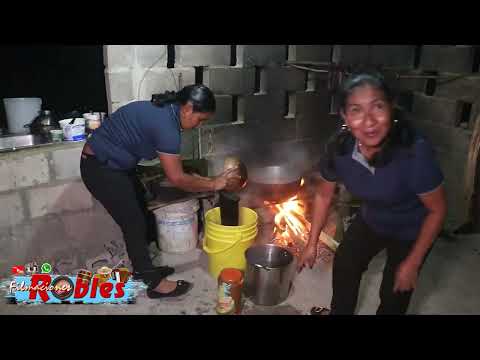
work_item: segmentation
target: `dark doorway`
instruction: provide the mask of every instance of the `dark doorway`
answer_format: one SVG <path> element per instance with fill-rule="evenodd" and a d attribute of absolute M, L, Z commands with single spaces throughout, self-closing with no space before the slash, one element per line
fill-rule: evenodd
<path fill-rule="evenodd" d="M 0 46 L 0 128 L 6 128 L 6 117 L 2 98 L 10 97 L 42 97 L 43 109 L 51 109 L 63 115 L 74 110 L 85 111 L 107 111 L 107 102 L 103 58 L 103 45 L 78 46 L 70 45 L 15 45 L 17 46 Z"/>

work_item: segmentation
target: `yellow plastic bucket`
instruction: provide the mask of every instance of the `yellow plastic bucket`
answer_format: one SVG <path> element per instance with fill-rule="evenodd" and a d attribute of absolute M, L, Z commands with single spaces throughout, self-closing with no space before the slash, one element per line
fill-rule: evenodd
<path fill-rule="evenodd" d="M 220 208 L 217 207 L 208 211 L 205 216 L 205 235 L 203 249 L 208 255 L 208 270 L 212 277 L 217 278 L 222 269 L 227 268 L 234 268 L 245 271 L 246 265 L 245 251 L 252 245 L 258 233 L 258 216 L 256 212 L 248 208 L 241 207 L 239 213 L 239 226 L 225 226 L 221 224 Z"/>

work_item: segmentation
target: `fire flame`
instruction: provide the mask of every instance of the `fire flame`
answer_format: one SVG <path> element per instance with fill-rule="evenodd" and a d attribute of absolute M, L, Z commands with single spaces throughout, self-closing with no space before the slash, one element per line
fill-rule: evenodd
<path fill-rule="evenodd" d="M 299 200 L 297 195 L 280 204 L 266 204 L 275 214 L 274 221 L 275 225 L 273 233 L 274 241 L 278 245 L 287 247 L 302 248 L 306 245 L 311 226 L 305 217 L 305 207 L 303 201 Z"/>
<path fill-rule="evenodd" d="M 283 247 L 288 247 L 295 255 L 299 255 L 307 244 L 309 235 L 311 228 L 311 224 L 306 218 L 305 202 L 296 195 L 280 204 L 276 204 L 265 202 L 265 205 L 275 214 L 274 218 L 273 243 Z M 327 247 L 328 251 L 333 251 L 338 245 L 327 233 L 321 232 L 319 244 L 323 242 Z M 302 177 L 301 186 L 305 185 Z"/>
<path fill-rule="evenodd" d="M 280 204 L 273 204 L 265 201 L 265 205 L 271 209 L 275 215 L 274 220 L 274 224 L 275 224 L 273 232 L 274 243 L 280 246 L 292 248 L 298 252 L 302 250 L 308 241 L 308 235 L 310 231 L 311 225 L 305 216 L 305 206 L 303 201 L 298 198 L 298 194 Z M 300 187 L 304 186 L 304 178 L 301 179 Z"/>

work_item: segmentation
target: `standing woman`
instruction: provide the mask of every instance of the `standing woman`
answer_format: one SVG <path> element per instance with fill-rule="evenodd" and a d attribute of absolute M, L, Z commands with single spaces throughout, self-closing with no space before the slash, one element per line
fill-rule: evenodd
<path fill-rule="evenodd" d="M 158 157 L 168 179 L 175 187 L 191 192 L 215 191 L 223 189 L 230 178 L 230 171 L 214 178 L 192 176 L 183 172 L 180 154 L 181 130 L 195 128 L 212 116 L 215 111 L 215 99 L 211 90 L 202 85 L 189 85 L 177 93 L 171 92 L 154 96 L 151 101 L 138 101 L 127 104 L 111 114 L 86 142 L 81 157 L 81 176 L 87 188 L 92 194 L 105 208 L 122 230 L 128 255 L 132 264 L 135 277 L 141 279 L 148 285 L 147 294 L 150 298 L 158 298 L 179 296 L 184 294 L 191 288 L 191 284 L 182 280 L 176 282 L 165 279 L 175 270 L 169 267 L 154 267 L 148 253 L 148 214 L 142 186 L 134 171 L 138 162 L 143 159 L 151 160 Z"/>
<path fill-rule="evenodd" d="M 318 238 L 324 225 L 337 182 L 342 182 L 351 194 L 363 201 L 360 212 L 348 229 L 334 257 L 332 278 L 333 284 L 333 295 L 330 311 L 325 308 L 324 314 L 354 314 L 362 275 L 373 257 L 385 248 L 388 253 L 380 290 L 380 305 L 376 314 L 405 314 L 418 279 L 420 270 L 430 249 L 442 226 L 446 213 L 446 204 L 442 173 L 435 159 L 431 145 L 402 120 L 393 120 L 393 97 L 382 76 L 375 72 L 354 73 L 343 85 L 340 100 L 340 111 L 346 126 L 327 146 L 326 156 L 321 160 L 319 171 L 322 177 L 315 196 L 311 231 L 308 243 L 298 262 L 299 271 L 307 264 L 311 268 L 315 263 Z"/>

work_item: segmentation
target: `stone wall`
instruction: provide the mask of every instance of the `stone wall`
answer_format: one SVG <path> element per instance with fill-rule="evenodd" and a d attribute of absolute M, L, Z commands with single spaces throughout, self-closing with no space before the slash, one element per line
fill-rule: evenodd
<path fill-rule="evenodd" d="M 52 145 L 0 154 L 0 203 L 2 207 L 0 214 L 0 273 L 7 273 L 12 265 L 25 263 L 29 261 L 44 261 L 73 260 L 72 266 L 82 266 L 86 260 L 102 251 L 104 243 L 121 238 L 120 230 L 103 208 L 90 194 L 81 181 L 79 163 L 83 142 L 79 143 Z"/>

